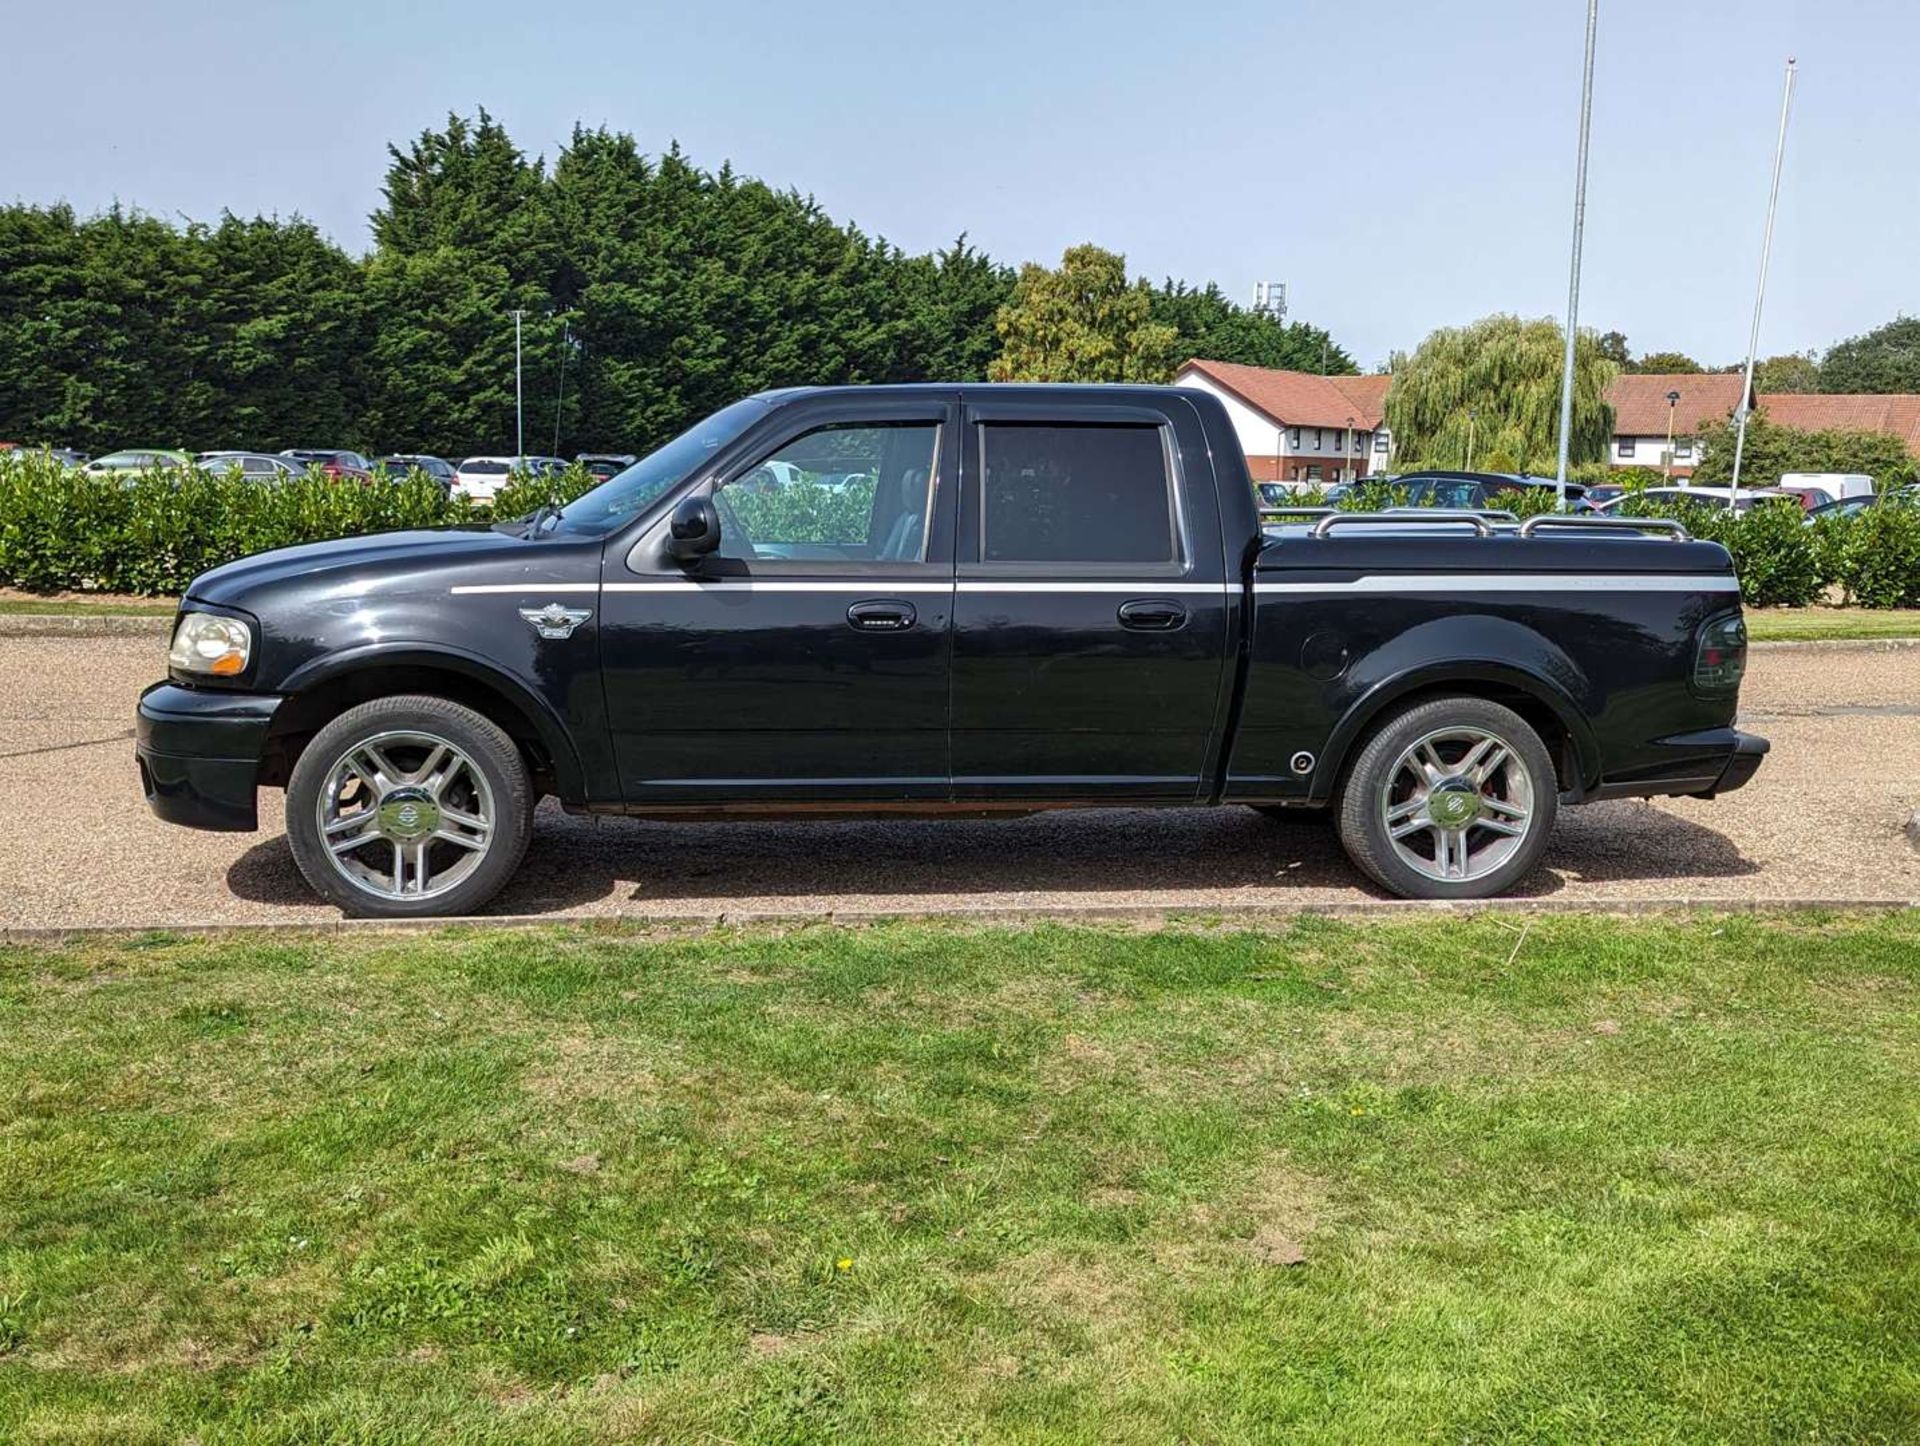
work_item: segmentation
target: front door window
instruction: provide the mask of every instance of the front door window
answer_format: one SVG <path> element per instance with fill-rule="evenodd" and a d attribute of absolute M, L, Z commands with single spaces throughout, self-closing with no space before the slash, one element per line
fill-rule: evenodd
<path fill-rule="evenodd" d="M 864 424 L 824 427 L 790 441 L 722 486 L 714 496 L 722 521 L 721 557 L 742 561 L 916 563 L 924 559 L 933 480 L 938 468 L 939 424 L 918 422 L 903 424 Z"/>

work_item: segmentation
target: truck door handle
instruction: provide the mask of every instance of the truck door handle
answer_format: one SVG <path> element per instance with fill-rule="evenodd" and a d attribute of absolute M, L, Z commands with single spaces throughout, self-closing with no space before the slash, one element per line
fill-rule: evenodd
<path fill-rule="evenodd" d="M 884 599 L 855 602 L 848 608 L 847 615 L 850 625 L 858 630 L 877 632 L 896 632 L 908 629 L 914 625 L 917 615 L 913 605 L 903 600 Z"/>
<path fill-rule="evenodd" d="M 1118 620 L 1123 627 L 1139 631 L 1172 631 L 1182 627 L 1187 619 L 1187 611 L 1179 602 L 1165 599 L 1135 599 L 1122 603 L 1117 612 Z"/>

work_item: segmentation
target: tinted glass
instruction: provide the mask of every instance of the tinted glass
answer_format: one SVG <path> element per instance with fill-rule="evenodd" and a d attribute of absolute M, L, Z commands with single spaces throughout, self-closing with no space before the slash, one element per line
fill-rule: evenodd
<path fill-rule="evenodd" d="M 471 459 L 463 463 L 460 470 L 471 475 L 505 475 L 510 471 L 508 463 L 497 461 Z"/>
<path fill-rule="evenodd" d="M 1164 563 L 1176 560 L 1169 472 L 1161 428 L 1153 426 L 1074 426 L 989 423 L 981 427 L 984 474 L 981 559 L 988 562 L 1077 562 Z"/>
<path fill-rule="evenodd" d="M 718 490 L 715 498 L 722 520 L 721 556 L 743 559 L 807 561 L 910 562 L 921 560 L 925 546 L 931 484 L 937 465 L 939 426 L 932 422 L 891 425 L 861 424 L 822 428 L 785 444 Z"/>

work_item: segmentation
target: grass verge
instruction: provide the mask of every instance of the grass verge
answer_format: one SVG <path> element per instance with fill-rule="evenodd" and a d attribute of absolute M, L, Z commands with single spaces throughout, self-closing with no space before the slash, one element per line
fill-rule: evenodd
<path fill-rule="evenodd" d="M 1750 638 L 1755 641 L 1814 641 L 1920 637 L 1920 610 L 1812 607 L 1747 609 L 1746 616 Z"/>
<path fill-rule="evenodd" d="M 1883 915 L 1340 922 L 1307 918 L 1271 933 L 903 925 L 675 935 L 596 929 L 102 942 L 0 953 L 0 1439 L 82 1441 L 1066 1440 L 1913 1439 L 1920 1425 L 1920 916 Z"/>
<path fill-rule="evenodd" d="M 51 596 L 40 596 L 0 590 L 0 615 L 163 616 L 171 616 L 178 607 L 178 599 L 161 599 L 114 595 L 105 597 L 67 594 Z"/>

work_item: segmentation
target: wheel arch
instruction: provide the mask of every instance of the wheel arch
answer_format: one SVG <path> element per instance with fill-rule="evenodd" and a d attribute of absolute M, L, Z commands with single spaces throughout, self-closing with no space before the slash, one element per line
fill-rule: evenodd
<path fill-rule="evenodd" d="M 286 699 L 274 715 L 261 782 L 283 785 L 309 740 L 329 721 L 352 706 L 377 698 L 408 694 L 431 694 L 470 707 L 498 724 L 525 755 L 536 790 L 571 799 L 584 795 L 583 769 L 567 728 L 544 699 L 485 660 L 451 648 L 374 646 L 332 654 L 296 671 L 281 686 Z"/>
<path fill-rule="evenodd" d="M 1431 698 L 1452 695 L 1476 697 L 1508 707 L 1520 715 L 1541 738 L 1554 760 L 1560 792 L 1581 793 L 1600 773 L 1600 753 L 1593 731 L 1575 700 L 1556 682 L 1507 661 L 1491 659 L 1457 659 L 1414 665 L 1375 683 L 1353 702 L 1337 724 L 1316 767 L 1308 795 L 1314 803 L 1330 802 L 1362 741 L 1385 719 Z"/>

